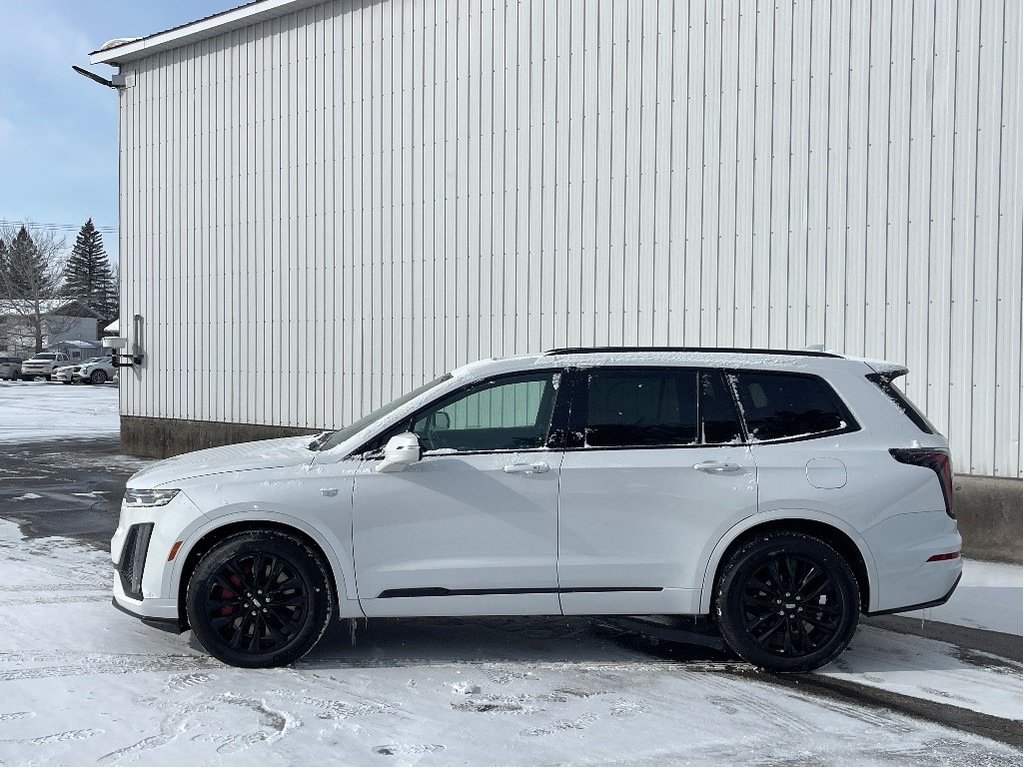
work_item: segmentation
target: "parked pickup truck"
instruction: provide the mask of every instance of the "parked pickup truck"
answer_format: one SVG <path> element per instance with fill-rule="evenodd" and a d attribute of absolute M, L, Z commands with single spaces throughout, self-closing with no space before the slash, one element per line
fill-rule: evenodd
<path fill-rule="evenodd" d="M 23 380 L 31 380 L 38 377 L 45 377 L 51 380 L 53 371 L 57 367 L 71 363 L 69 356 L 62 353 L 43 352 L 38 353 L 28 360 L 24 361 L 22 365 L 21 376 Z"/>

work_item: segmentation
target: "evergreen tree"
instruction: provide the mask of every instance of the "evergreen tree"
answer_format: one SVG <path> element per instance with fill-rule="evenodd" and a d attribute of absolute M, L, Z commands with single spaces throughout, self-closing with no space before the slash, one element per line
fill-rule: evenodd
<path fill-rule="evenodd" d="M 26 227 L 22 226 L 11 241 L 7 249 L 4 273 L 1 278 L 3 298 L 24 299 L 34 301 L 53 297 L 57 282 L 55 273 L 51 265 L 40 251 Z"/>
<path fill-rule="evenodd" d="M 115 318 L 118 311 L 117 287 L 102 240 L 101 234 L 97 231 L 90 217 L 81 228 L 65 267 L 64 282 L 61 292 L 62 297 L 79 300 L 97 312 L 101 318 L 101 327 Z"/>

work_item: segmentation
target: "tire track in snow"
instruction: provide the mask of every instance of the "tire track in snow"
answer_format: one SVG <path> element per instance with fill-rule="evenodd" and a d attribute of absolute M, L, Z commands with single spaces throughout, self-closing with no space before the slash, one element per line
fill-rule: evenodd
<path fill-rule="evenodd" d="M 861 710 L 862 714 L 858 719 L 864 720 L 863 708 L 874 709 L 886 727 L 898 728 L 898 724 L 883 713 L 890 712 L 923 720 L 990 739 L 1020 749 L 1024 733 L 1023 722 L 981 713 L 951 704 L 916 698 L 881 688 L 873 687 L 845 679 L 815 675 L 778 675 L 758 670 L 751 676 L 770 684 L 797 691 L 820 700 L 822 705 L 831 708 L 850 706 Z"/>
<path fill-rule="evenodd" d="M 39 655 L 11 653 L 0 655 L 0 665 L 9 664 L 20 665 L 13 669 L 0 669 L 0 682 L 52 678 L 61 678 L 88 675 L 119 674 L 134 674 L 150 672 L 197 672 L 205 668 L 219 667 L 220 663 L 210 657 L 195 655 L 175 655 L 119 656 L 98 654 L 81 656 Z M 58 662 L 38 667 L 19 666 L 33 661 Z M 65 664 L 59 663 L 66 660 Z"/>

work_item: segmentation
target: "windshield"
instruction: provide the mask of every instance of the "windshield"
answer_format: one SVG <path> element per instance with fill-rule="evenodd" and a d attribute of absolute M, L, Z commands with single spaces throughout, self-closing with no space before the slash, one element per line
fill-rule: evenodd
<path fill-rule="evenodd" d="M 424 393 L 450 378 L 452 374 L 448 373 L 392 401 L 349 425 L 338 430 L 324 433 L 308 445 L 308 449 L 316 451 L 332 449 L 359 432 Z"/>
<path fill-rule="evenodd" d="M 52 353 L 41 353 L 36 355 L 34 359 L 39 360 L 52 360 L 56 359 L 56 354 Z"/>

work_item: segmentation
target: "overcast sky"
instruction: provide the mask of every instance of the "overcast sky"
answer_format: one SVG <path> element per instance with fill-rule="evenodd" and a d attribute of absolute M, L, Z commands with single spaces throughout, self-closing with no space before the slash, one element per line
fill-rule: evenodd
<path fill-rule="evenodd" d="M 0 0 L 0 221 L 30 221 L 66 227 L 69 242 L 89 216 L 104 231 L 107 250 L 116 258 L 117 196 L 117 94 L 72 72 L 71 65 L 76 64 L 108 77 L 116 70 L 107 65 L 89 66 L 87 54 L 111 38 L 145 35 L 243 4 L 244 0 Z"/>

